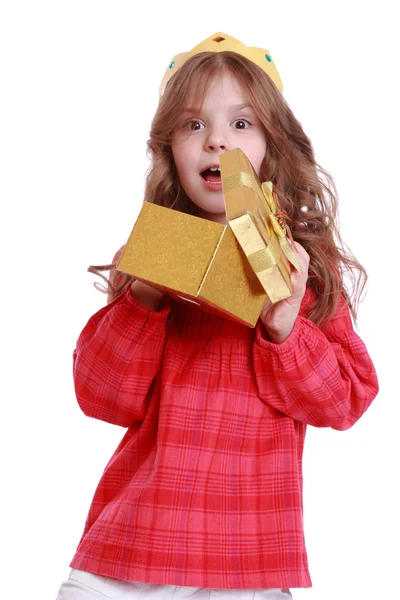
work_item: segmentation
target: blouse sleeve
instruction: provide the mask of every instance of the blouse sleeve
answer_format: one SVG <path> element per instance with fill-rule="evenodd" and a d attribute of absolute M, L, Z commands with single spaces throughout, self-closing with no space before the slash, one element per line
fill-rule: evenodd
<path fill-rule="evenodd" d="M 260 320 L 256 327 L 253 348 L 253 362 L 259 395 L 262 400 L 293 419 L 318 427 L 329 427 L 340 430 L 348 429 L 362 416 L 378 393 L 378 382 L 374 366 L 362 341 L 353 329 L 350 313 L 343 297 L 340 298 L 335 315 L 324 329 L 318 327 L 304 316 L 305 301 L 291 333 L 283 343 L 276 344 L 269 341 L 263 324 Z M 307 290 L 308 300 L 311 293 Z"/>
<path fill-rule="evenodd" d="M 75 390 L 78 402 L 83 412 L 88 416 L 125 427 L 144 418 L 149 390 L 160 366 L 164 345 L 166 322 L 171 307 L 168 299 L 162 303 L 160 311 L 154 311 L 144 306 L 132 297 L 129 283 L 125 290 L 112 302 L 92 316 L 80 335 L 73 353 L 73 370 Z"/>

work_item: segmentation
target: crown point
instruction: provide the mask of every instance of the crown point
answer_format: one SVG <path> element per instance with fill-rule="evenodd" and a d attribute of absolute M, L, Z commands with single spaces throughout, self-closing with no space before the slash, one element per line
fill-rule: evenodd
<path fill-rule="evenodd" d="M 271 63 L 272 59 L 271 56 L 268 54 L 266 54 L 265 57 L 269 63 L 270 61 Z"/>
<path fill-rule="evenodd" d="M 173 60 L 169 65 L 169 69 L 172 69 L 175 64 L 175 63 Z"/>

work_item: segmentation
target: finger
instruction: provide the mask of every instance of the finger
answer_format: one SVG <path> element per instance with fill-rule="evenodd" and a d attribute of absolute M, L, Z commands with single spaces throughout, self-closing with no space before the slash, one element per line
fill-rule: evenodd
<path fill-rule="evenodd" d="M 268 296 L 267 295 L 261 312 L 264 314 L 266 314 L 271 309 L 273 305 Z"/>
<path fill-rule="evenodd" d="M 310 257 L 309 255 L 303 246 L 297 242 L 293 242 L 296 246 L 296 251 L 301 269 L 303 272 L 303 270 L 307 270 L 308 272 L 308 268 L 310 261 Z"/>
<path fill-rule="evenodd" d="M 300 257 L 302 257 L 307 260 L 309 260 L 309 255 L 303 246 L 299 243 L 295 241 L 294 240 L 295 249 L 297 253 Z"/>
<path fill-rule="evenodd" d="M 300 269 L 299 272 L 293 264 L 289 262 L 290 268 L 290 274 L 296 274 L 300 276 L 304 273 L 308 273 L 309 264 L 309 260 L 305 257 L 298 254 L 298 264 Z"/>

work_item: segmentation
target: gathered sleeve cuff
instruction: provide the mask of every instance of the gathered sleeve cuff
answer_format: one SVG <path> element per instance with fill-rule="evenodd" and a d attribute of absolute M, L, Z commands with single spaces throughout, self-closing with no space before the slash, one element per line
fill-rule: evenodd
<path fill-rule="evenodd" d="M 148 404 L 148 395 L 153 381 L 159 369 L 164 347 L 166 323 L 171 307 L 169 297 L 164 298 L 158 312 L 144 306 L 133 297 L 128 284 L 120 295 L 90 318 L 80 335 L 73 353 L 73 370 L 75 390 L 78 402 L 83 412 L 88 416 L 126 427 L 138 420 L 143 420 Z"/>
<path fill-rule="evenodd" d="M 300 313 L 296 320 L 292 332 L 282 344 L 275 344 L 269 340 L 264 326 L 260 320 L 256 327 L 253 349 L 253 363 L 260 398 L 292 418 L 310 425 L 344 430 L 350 428 L 367 409 L 378 392 L 378 382 L 374 366 L 363 342 L 353 329 L 350 313 L 343 297 L 341 297 L 335 314 L 325 328 L 320 328 Z"/>

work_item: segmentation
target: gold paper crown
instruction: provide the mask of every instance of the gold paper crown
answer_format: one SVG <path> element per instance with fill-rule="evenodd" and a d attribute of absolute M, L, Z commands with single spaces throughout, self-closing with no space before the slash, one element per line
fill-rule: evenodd
<path fill-rule="evenodd" d="M 238 40 L 223 33 L 217 32 L 194 47 L 191 51 L 179 54 L 174 56 L 167 69 L 160 86 L 159 91 L 160 96 L 163 94 L 165 87 L 168 82 L 181 66 L 191 57 L 202 52 L 212 52 L 233 51 L 245 57 L 261 68 L 271 79 L 282 94 L 283 89 L 282 82 L 277 69 L 268 51 L 264 49 L 252 47 L 248 47 Z"/>

